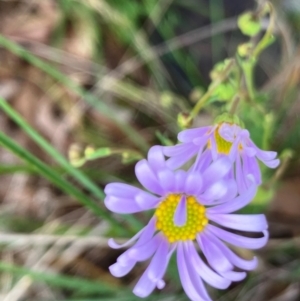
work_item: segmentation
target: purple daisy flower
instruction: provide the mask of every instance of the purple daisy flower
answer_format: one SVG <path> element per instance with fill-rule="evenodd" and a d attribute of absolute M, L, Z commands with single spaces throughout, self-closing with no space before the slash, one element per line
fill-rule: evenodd
<path fill-rule="evenodd" d="M 241 193 L 247 189 L 251 183 L 247 177 L 248 173 L 254 176 L 257 185 L 261 184 L 261 174 L 257 159 L 258 159 L 270 168 L 276 168 L 280 163 L 279 159 L 276 159 L 277 153 L 273 151 L 264 151 L 258 148 L 251 139 L 248 130 L 242 129 L 239 125 L 225 122 L 210 126 L 185 130 L 178 134 L 178 140 L 183 143 L 174 146 L 164 147 L 164 154 L 170 158 L 167 162 L 167 166 L 172 169 L 179 168 L 195 156 L 197 157 L 194 168 L 199 169 L 207 167 L 211 162 L 223 157 L 228 157 L 234 163 L 234 167 L 228 177 L 235 178 L 238 186 L 238 191 Z"/>
<path fill-rule="evenodd" d="M 142 160 L 136 164 L 135 172 L 139 182 L 150 192 L 122 183 L 112 183 L 107 185 L 105 189 L 106 196 L 105 204 L 112 212 L 127 214 L 151 209 L 155 210 L 154 214 L 147 225 L 125 244 L 119 245 L 112 239 L 108 240 L 110 247 L 115 248 L 131 247 L 118 257 L 117 262 L 109 267 L 110 271 L 115 277 L 121 277 L 130 272 L 136 263 L 152 258 L 150 263 L 133 290 L 134 294 L 142 298 L 148 296 L 155 288 L 162 289 L 165 285 L 163 278 L 173 252 L 177 250 L 177 261 L 179 274 L 184 290 L 191 300 L 211 300 L 205 288 L 203 281 L 216 288 L 225 289 L 234 281 L 240 281 L 246 276 L 245 272 L 233 270 L 237 267 L 243 270 L 253 270 L 257 264 L 257 259 L 245 260 L 236 255 L 225 243 L 244 248 L 255 249 L 263 247 L 266 243 L 268 238 L 267 223 L 264 214 L 244 215 L 231 213 L 247 205 L 255 195 L 257 187 L 252 176 L 252 184 L 244 193 L 237 196 L 237 188 L 234 180 L 225 177 L 232 167 L 229 159 L 225 157 L 214 162 L 207 167 L 200 170 L 191 169 L 187 172 L 182 170 L 172 171 L 167 167 L 161 146 L 155 146 L 150 149 L 147 160 Z M 228 229 L 261 233 L 259 238 L 246 237 L 223 229 L 224 226 Z M 198 255 L 197 248 L 202 251 L 202 255 Z"/>

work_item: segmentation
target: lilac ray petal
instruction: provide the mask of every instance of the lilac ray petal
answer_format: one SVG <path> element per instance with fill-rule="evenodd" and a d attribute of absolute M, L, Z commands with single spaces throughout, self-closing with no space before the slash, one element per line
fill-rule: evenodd
<path fill-rule="evenodd" d="M 176 209 L 174 216 L 174 224 L 179 227 L 185 225 L 187 220 L 187 206 L 186 197 L 183 195 Z"/>
<path fill-rule="evenodd" d="M 157 197 L 151 195 L 144 192 L 138 193 L 135 197 L 136 204 L 142 209 L 140 210 L 146 210 L 155 208 L 158 203 L 160 202 L 160 199 Z"/>
<path fill-rule="evenodd" d="M 225 177 L 226 180 L 234 180 L 236 183 L 235 178 L 235 173 L 234 166 Z"/>
<path fill-rule="evenodd" d="M 184 154 L 187 152 L 188 152 L 196 147 L 197 148 L 194 144 L 190 142 L 190 143 L 179 144 L 172 146 L 164 146 L 163 148 L 163 152 L 165 156 L 172 157 L 179 156 Z"/>
<path fill-rule="evenodd" d="M 161 279 L 164 275 L 166 271 L 170 260 L 173 253 L 177 247 L 177 244 L 175 243 L 167 254 L 166 260 L 162 262 L 160 257 L 157 259 L 161 261 L 159 261 L 154 264 L 158 266 L 159 267 L 152 268 L 154 269 L 152 270 L 157 272 L 156 275 L 154 274 L 150 271 L 151 269 L 149 268 L 149 275 L 148 273 L 149 279 L 150 279 L 156 282 L 156 285 L 158 289 L 162 289 L 165 285 L 165 281 L 162 279 Z M 169 244 L 165 241 L 164 243 L 165 243 Z"/>
<path fill-rule="evenodd" d="M 226 183 L 227 191 L 224 196 L 223 196 L 215 203 L 214 204 L 218 203 L 222 203 L 227 201 L 232 200 L 236 197 L 237 193 L 237 188 L 236 181 L 231 179 L 229 180 L 227 180 Z"/>
<path fill-rule="evenodd" d="M 206 170 L 212 161 L 212 157 L 211 152 L 209 149 L 206 149 L 203 153 L 199 152 L 196 160 L 193 166 L 192 167 L 193 169 L 191 170 L 196 171 L 202 171 Z"/>
<path fill-rule="evenodd" d="M 278 167 L 279 163 L 280 165 L 280 161 L 279 159 L 275 159 L 275 160 L 266 161 L 262 161 L 266 166 L 270 168 L 274 168 Z"/>
<path fill-rule="evenodd" d="M 131 248 L 127 251 L 128 257 L 137 261 L 144 261 L 150 258 L 154 253 L 157 249 L 159 245 L 160 241 L 160 239 L 158 235 L 156 235 L 156 236 L 144 244 L 143 244 L 140 246 L 135 246 Z"/>
<path fill-rule="evenodd" d="M 156 146 L 151 147 L 148 153 L 148 160 L 149 164 L 152 168 L 156 172 L 165 167 L 165 159 L 163 153 L 163 147 L 158 145 Z"/>
<path fill-rule="evenodd" d="M 203 165 L 202 162 L 205 155 L 204 155 L 207 150 L 207 149 L 203 152 L 204 147 L 200 147 L 197 154 L 195 161 L 188 170 L 188 172 L 192 172 L 194 171 L 198 172 L 201 171 L 201 172 L 205 170 L 206 169 L 197 169 L 199 170 L 196 169 L 201 163 L 201 167 Z"/>
<path fill-rule="evenodd" d="M 175 172 L 175 180 L 176 188 L 174 192 L 183 192 L 184 190 L 184 188 L 186 180 L 187 174 L 186 172 L 182 170 L 179 170 Z"/>
<path fill-rule="evenodd" d="M 129 273 L 132 269 L 135 266 L 136 262 L 135 260 L 129 260 L 126 266 L 122 265 L 121 265 L 117 262 L 109 267 L 110 273 L 115 277 L 122 277 Z"/>
<path fill-rule="evenodd" d="M 153 208 L 157 203 L 159 201 L 157 197 L 140 189 L 133 187 L 129 185 L 118 183 L 113 183 L 113 185 L 107 185 L 105 189 L 107 196 L 105 203 L 107 207 L 111 210 L 115 212 L 122 213 L 132 213 Z M 137 210 L 139 206 L 141 210 Z"/>
<path fill-rule="evenodd" d="M 251 249 L 258 249 L 262 247 L 267 243 L 269 235 L 267 229 L 262 232 L 264 236 L 260 238 L 254 238 L 244 237 L 227 231 L 219 228 L 210 224 L 206 226 L 206 230 L 220 238 L 222 240 L 228 242 L 228 243 L 239 247 Z"/>
<path fill-rule="evenodd" d="M 163 190 L 159 183 L 157 178 L 154 173 L 145 159 L 143 159 L 136 164 L 135 169 L 135 173 L 138 179 L 143 186 L 150 191 L 151 191 L 159 195 L 163 195 Z"/>
<path fill-rule="evenodd" d="M 275 159 L 277 155 L 277 152 L 271 151 L 265 151 L 260 149 L 256 146 L 252 140 L 250 140 L 250 143 L 249 143 L 251 147 L 255 148 L 256 152 L 256 155 L 259 160 L 264 161 L 269 161 Z"/>
<path fill-rule="evenodd" d="M 184 244 L 187 248 L 187 252 L 186 253 L 188 254 L 191 261 L 192 266 L 194 266 L 195 270 L 202 279 L 209 284 L 214 287 L 220 289 L 224 289 L 228 288 L 231 283 L 232 282 L 216 273 L 204 263 L 199 255 L 198 255 L 192 242 L 189 241 Z"/>
<path fill-rule="evenodd" d="M 237 127 L 233 125 L 227 123 L 223 123 L 219 129 L 218 130 L 219 135 L 225 140 L 229 142 L 233 142 L 237 133 Z"/>
<path fill-rule="evenodd" d="M 199 148 L 205 146 L 207 143 L 210 136 L 208 135 L 207 135 L 203 137 L 200 137 L 193 139 L 193 143 L 199 147 Z"/>
<path fill-rule="evenodd" d="M 177 248 L 177 243 L 173 243 L 168 253 L 168 256 L 167 259 L 169 263 L 169 259 L 170 261 L 172 255 Z"/>
<path fill-rule="evenodd" d="M 165 286 L 165 281 L 161 279 L 162 280 L 157 281 L 156 285 L 158 289 L 163 289 Z"/>
<path fill-rule="evenodd" d="M 203 127 L 191 129 L 185 130 L 179 133 L 178 136 L 178 140 L 185 143 L 188 142 L 192 141 L 192 140 L 202 136 L 209 132 L 212 128 L 211 126 L 205 126 L 207 127 Z"/>
<path fill-rule="evenodd" d="M 207 237 L 203 231 L 201 234 L 197 235 L 197 237 L 196 238 L 201 250 L 202 250 L 204 255 L 207 259 L 208 262 L 215 271 L 219 272 L 223 272 L 234 269 L 233 268 L 233 267 L 229 260 L 220 251 Z"/>
<path fill-rule="evenodd" d="M 184 290 L 189 298 L 194 301 L 207 301 L 200 296 L 196 290 L 193 283 L 192 283 L 186 264 L 183 248 L 182 243 L 178 243 L 177 256 L 177 262 L 180 279 Z"/>
<path fill-rule="evenodd" d="M 149 241 L 154 235 L 155 231 L 156 233 L 156 228 L 155 226 L 157 221 L 155 217 L 152 217 L 149 222 L 143 229 L 144 230 L 141 234 L 134 246 L 135 247 L 141 246 L 142 245 Z"/>
<path fill-rule="evenodd" d="M 151 239 L 154 234 L 155 230 L 155 218 L 152 218 L 147 225 L 136 234 L 129 240 L 125 243 L 123 244 L 117 244 L 112 238 L 108 240 L 108 244 L 111 248 L 116 249 L 118 249 L 126 247 L 132 244 L 135 240 L 139 239 L 135 246 L 138 246 L 146 242 L 150 239 Z"/>
<path fill-rule="evenodd" d="M 231 147 L 230 151 L 228 155 L 228 158 L 232 161 L 230 162 L 235 162 L 237 157 L 239 156 L 239 151 L 238 146 L 240 142 L 240 139 L 238 138 L 237 137 Z"/>
<path fill-rule="evenodd" d="M 159 182 L 165 194 L 172 192 L 176 189 L 175 181 L 175 177 L 174 172 L 168 169 L 165 169 L 158 172 L 157 176 L 159 180 Z"/>
<path fill-rule="evenodd" d="M 258 263 L 258 261 L 256 257 L 255 257 L 251 260 L 246 260 L 242 258 L 241 258 L 237 255 L 227 246 L 220 240 L 214 235 L 208 232 L 205 234 L 210 237 L 208 238 L 215 243 L 221 251 L 229 260 L 233 265 L 239 268 L 246 270 L 251 270 L 255 269 Z"/>
<path fill-rule="evenodd" d="M 162 238 L 160 244 L 158 247 L 157 251 L 151 261 L 150 265 L 149 265 L 147 274 L 150 280 L 156 282 L 162 278 L 167 268 L 168 262 L 168 254 L 169 244 L 164 237 L 163 240 Z"/>
<path fill-rule="evenodd" d="M 232 168 L 232 164 L 228 158 L 227 157 L 223 157 L 214 162 L 204 171 L 203 175 L 203 179 L 204 185 L 209 186 L 215 182 L 222 178 L 229 172 L 230 168 Z"/>
<path fill-rule="evenodd" d="M 207 208 L 207 213 L 211 214 L 226 213 L 230 213 L 238 210 L 249 204 L 256 194 L 257 190 L 257 186 L 254 182 L 248 189 L 246 192 L 239 196 L 229 202 L 209 208 Z"/>
<path fill-rule="evenodd" d="M 122 199 L 118 197 L 111 196 L 107 196 L 104 200 L 104 203 L 107 208 L 111 211 L 122 214 L 134 213 L 138 212 L 143 211 L 132 199 Z"/>
<path fill-rule="evenodd" d="M 216 142 L 215 138 L 212 134 L 210 137 L 211 137 L 210 140 L 210 148 L 213 162 L 214 161 L 216 161 L 219 157 L 218 155 Z"/>
<path fill-rule="evenodd" d="M 193 195 L 196 195 L 202 191 L 202 177 L 200 173 L 198 172 L 189 172 L 187 175 L 184 189 L 185 193 Z"/>
<path fill-rule="evenodd" d="M 168 168 L 172 169 L 176 169 L 180 167 L 186 163 L 193 157 L 195 156 L 198 151 L 198 147 L 196 146 L 193 147 L 193 148 L 185 152 L 184 154 L 177 156 L 172 157 L 166 161 L 166 164 Z"/>
<path fill-rule="evenodd" d="M 198 294 L 205 300 L 211 300 L 211 299 L 206 290 L 202 280 L 196 272 L 195 267 L 191 264 L 189 253 L 187 253 L 185 248 L 184 247 L 185 260 L 187 269 L 190 276 L 190 278 Z M 187 243 L 182 243 L 185 244 Z"/>
<path fill-rule="evenodd" d="M 126 267 L 131 261 L 137 262 L 136 260 L 128 257 L 128 250 L 126 251 L 120 255 L 117 259 L 117 263 L 122 267 Z"/>
<path fill-rule="evenodd" d="M 238 190 L 239 194 L 243 194 L 243 192 L 247 189 L 246 184 L 244 181 L 245 177 L 245 174 L 244 176 L 242 168 L 241 159 L 239 155 L 238 155 L 236 159 L 236 178 Z"/>
<path fill-rule="evenodd" d="M 156 287 L 156 283 L 152 281 L 148 278 L 148 267 L 143 274 L 135 286 L 133 290 L 133 293 L 137 296 L 141 298 L 145 298 L 145 297 L 149 296 Z"/>
<path fill-rule="evenodd" d="M 165 283 L 161 278 L 165 272 L 168 262 L 168 243 L 163 239 L 162 239 L 158 248 L 150 264 L 134 288 L 133 293 L 138 296 L 143 298 L 148 296 L 154 289 L 156 287 L 160 288 L 160 289 L 164 287 Z"/>
<path fill-rule="evenodd" d="M 243 171 L 244 175 L 252 174 L 254 176 L 257 185 L 260 185 L 262 181 L 261 180 L 261 174 L 259 166 L 256 158 L 255 157 L 251 158 L 244 154 L 242 155 L 243 167 Z"/>
<path fill-rule="evenodd" d="M 255 148 L 251 147 L 243 146 L 243 151 L 245 152 L 246 156 L 250 157 L 254 157 L 255 156 L 257 152 Z"/>
<path fill-rule="evenodd" d="M 111 183 L 107 185 L 106 186 L 104 190 L 104 191 L 106 195 L 112 195 L 118 197 L 129 198 L 134 196 L 134 195 L 142 190 L 133 186 L 127 184 L 119 183 Z"/>
<path fill-rule="evenodd" d="M 227 279 L 231 281 L 239 281 L 243 280 L 246 276 L 247 274 L 244 272 L 228 271 L 224 272 L 221 272 L 221 275 Z"/>
<path fill-rule="evenodd" d="M 227 181 L 219 181 L 215 183 L 214 183 L 206 189 L 202 195 L 198 197 L 201 199 L 202 198 L 208 201 L 213 201 L 223 197 L 226 194 L 227 190 Z"/>
<path fill-rule="evenodd" d="M 230 150 L 229 157 L 232 162 L 235 162 L 237 157 L 239 156 L 239 146 L 240 142 L 244 147 L 243 138 L 244 140 L 245 136 L 248 136 L 248 132 L 247 130 L 243 130 L 239 132 L 239 133 L 235 139 L 232 145 Z"/>
<path fill-rule="evenodd" d="M 256 156 L 262 161 L 269 161 L 275 159 L 277 155 L 277 152 L 273 151 L 265 151 L 259 149 L 259 148 L 255 148 L 257 149 L 257 154 Z"/>
<path fill-rule="evenodd" d="M 248 145 L 250 140 L 251 142 L 250 135 L 250 134 L 248 130 L 244 129 L 242 129 L 239 134 L 245 142 L 246 140 Z"/>
<path fill-rule="evenodd" d="M 207 215 L 208 219 L 215 222 L 224 227 L 237 230 L 253 232 L 260 232 L 267 229 L 268 225 L 264 214 L 255 214 L 251 215 L 241 214 L 213 214 L 207 213 Z"/>

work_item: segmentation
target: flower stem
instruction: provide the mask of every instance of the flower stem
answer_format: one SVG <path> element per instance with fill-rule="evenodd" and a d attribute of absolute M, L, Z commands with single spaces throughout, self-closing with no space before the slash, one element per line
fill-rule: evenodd
<path fill-rule="evenodd" d="M 240 104 L 240 99 L 241 99 L 239 95 L 237 93 L 233 99 L 231 103 L 231 106 L 229 112 L 230 115 L 234 115 L 238 106 L 239 102 Z"/>
<path fill-rule="evenodd" d="M 269 25 L 263 37 L 260 41 L 255 48 L 253 52 L 253 58 L 255 58 L 255 60 L 266 47 L 269 43 L 271 36 L 272 38 L 274 28 L 275 26 L 275 20 L 276 18 L 275 11 L 271 3 L 267 1 L 266 6 L 270 7 L 269 8 L 269 12 L 270 20 Z"/>
<path fill-rule="evenodd" d="M 232 69 L 235 65 L 235 61 L 233 58 L 229 63 L 228 65 L 222 73 L 212 84 L 208 90 L 198 101 L 192 110 L 190 116 L 191 119 L 195 118 L 195 117 L 199 112 L 205 104 L 216 89 L 228 76 Z"/>
<path fill-rule="evenodd" d="M 253 80 L 253 76 L 254 68 L 256 64 L 256 59 L 252 58 L 250 60 L 243 62 L 241 66 L 243 70 L 244 76 L 245 81 L 248 93 L 250 99 L 253 100 L 255 96 L 255 89 Z"/>

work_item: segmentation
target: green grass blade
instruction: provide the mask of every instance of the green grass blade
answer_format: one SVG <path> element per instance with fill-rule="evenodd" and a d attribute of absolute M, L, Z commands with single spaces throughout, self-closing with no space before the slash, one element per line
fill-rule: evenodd
<path fill-rule="evenodd" d="M 95 202 L 66 180 L 50 167 L 41 161 L 19 145 L 14 141 L 2 132 L 0 132 L 0 142 L 4 147 L 8 149 L 27 163 L 36 169 L 38 173 L 47 179 L 63 191 L 71 196 L 75 197 L 79 202 L 100 217 L 108 221 L 119 229 L 123 233 L 125 232 L 123 227 L 113 218 L 105 211 L 101 210 L 101 209 Z"/>
<path fill-rule="evenodd" d="M 5 164 L 4 165 L 0 165 L 0 175 L 12 174 L 17 173 L 33 174 L 37 173 L 36 172 L 31 166 L 23 165 Z"/>
<path fill-rule="evenodd" d="M 95 96 L 87 92 L 70 79 L 55 68 L 41 60 L 21 46 L 14 42 L 6 38 L 0 34 L 0 45 L 16 55 L 16 56 L 20 57 L 28 62 L 34 66 L 40 69 L 50 76 L 58 81 L 81 97 L 111 120 L 118 126 L 121 131 L 125 133 L 130 140 L 141 150 L 145 152 L 149 149 L 149 146 L 142 135 L 141 135 L 132 127 L 126 123 L 121 121 L 115 117 L 116 115 L 105 103 L 101 101 Z"/>
<path fill-rule="evenodd" d="M 62 166 L 64 170 L 72 176 L 87 189 L 98 199 L 102 200 L 105 196 L 103 191 L 81 171 L 70 164 L 67 159 L 50 144 L 23 119 L 5 100 L 0 97 L 0 108 L 17 124 L 46 152 L 58 163 Z M 133 216 L 128 216 L 125 218 L 138 230 L 142 227 L 141 223 Z"/>
<path fill-rule="evenodd" d="M 71 175 L 77 180 L 86 188 L 91 192 L 92 192 L 94 196 L 100 199 L 104 199 L 104 194 L 102 190 L 89 179 L 84 173 L 72 166 L 64 156 L 53 147 L 40 135 L 11 107 L 4 99 L 0 98 L 0 108 L 17 124 L 46 152 L 55 160 Z"/>
<path fill-rule="evenodd" d="M 116 290 L 116 288 L 109 284 L 102 281 L 89 280 L 83 279 L 85 278 L 74 277 L 58 274 L 52 274 L 43 272 L 39 272 L 31 270 L 27 268 L 14 265 L 3 262 L 0 261 L 0 271 L 10 272 L 19 276 L 28 276 L 33 280 L 39 282 L 43 282 L 53 286 L 70 289 L 91 294 L 96 293 L 114 293 Z"/>

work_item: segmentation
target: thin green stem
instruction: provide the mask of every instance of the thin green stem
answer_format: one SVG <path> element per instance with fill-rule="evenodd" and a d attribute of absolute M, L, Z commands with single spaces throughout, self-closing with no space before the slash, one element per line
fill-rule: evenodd
<path fill-rule="evenodd" d="M 239 95 L 237 93 L 233 99 L 231 103 L 231 106 L 229 112 L 230 115 L 234 115 L 237 109 L 239 102 L 240 104 L 240 99 L 241 99 Z"/>
<path fill-rule="evenodd" d="M 255 97 L 255 89 L 253 80 L 253 76 L 254 68 L 256 64 L 256 60 L 253 58 L 249 59 L 249 60 L 242 62 L 241 66 L 243 70 L 245 81 L 249 97 L 252 101 Z"/>
<path fill-rule="evenodd" d="M 267 2 L 266 4 L 269 8 L 270 21 L 267 29 L 264 36 L 263 37 L 256 46 L 254 50 L 253 51 L 253 57 L 256 59 L 260 54 L 266 47 L 266 44 L 267 46 L 271 37 L 272 37 L 275 26 L 276 15 L 273 6 L 270 2 Z"/>
<path fill-rule="evenodd" d="M 235 61 L 234 59 L 230 61 L 228 65 L 219 77 L 219 78 L 214 81 L 208 90 L 198 101 L 192 110 L 190 116 L 191 119 L 195 118 L 195 117 L 200 111 L 205 104 L 209 99 L 211 95 L 215 92 L 216 88 L 227 78 L 232 69 L 235 65 Z"/>
<path fill-rule="evenodd" d="M 271 187 L 280 180 L 284 173 L 288 167 L 291 160 L 294 156 L 294 152 L 290 149 L 285 149 L 281 155 L 280 159 L 281 161 L 279 168 L 277 168 L 276 172 L 267 184 L 268 184 L 268 187 Z"/>

